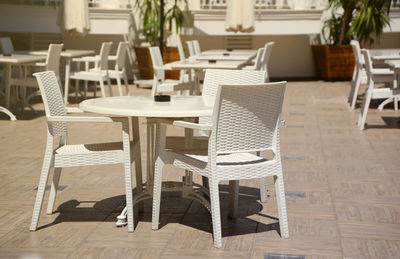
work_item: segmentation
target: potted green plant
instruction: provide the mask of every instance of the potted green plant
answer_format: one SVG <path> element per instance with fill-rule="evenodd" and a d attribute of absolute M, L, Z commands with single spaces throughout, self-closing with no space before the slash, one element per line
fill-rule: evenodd
<path fill-rule="evenodd" d="M 179 56 L 177 48 L 173 47 L 166 47 L 166 39 L 172 32 L 174 24 L 175 26 L 175 31 L 180 32 L 184 25 L 184 15 L 183 11 L 180 7 L 181 4 L 187 4 L 187 0 L 136 0 L 136 8 L 138 9 L 142 25 L 142 29 L 141 33 L 145 36 L 146 42 L 153 46 L 158 46 L 162 49 L 164 62 L 170 62 L 179 60 Z M 142 78 L 153 78 L 153 73 L 151 59 L 147 47 L 135 47 L 135 51 L 138 59 L 140 73 Z M 180 73 L 167 73 L 167 78 L 177 79 Z"/>
<path fill-rule="evenodd" d="M 312 50 L 317 73 L 320 78 L 329 80 L 336 79 L 347 79 L 351 78 L 354 67 L 354 58 L 351 46 L 349 44 L 352 39 L 358 39 L 361 44 L 373 43 L 375 38 L 382 34 L 384 27 L 389 25 L 389 19 L 388 15 L 390 11 L 391 0 L 328 0 L 328 8 L 331 12 L 331 16 L 323 22 L 322 34 L 325 40 L 329 44 L 319 45 L 313 45 Z"/>

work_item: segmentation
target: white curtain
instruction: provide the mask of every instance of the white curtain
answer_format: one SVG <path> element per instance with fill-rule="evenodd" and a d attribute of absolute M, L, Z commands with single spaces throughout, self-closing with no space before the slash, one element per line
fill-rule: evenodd
<path fill-rule="evenodd" d="M 254 5 L 253 0 L 228 0 L 227 5 L 226 22 L 225 27 L 226 31 L 241 32 L 254 32 Z"/>
<path fill-rule="evenodd" d="M 84 36 L 90 31 L 90 23 L 88 5 L 88 0 L 62 0 L 59 10 L 57 22 L 58 26 L 60 26 L 61 30 L 71 34 L 74 34 Z"/>

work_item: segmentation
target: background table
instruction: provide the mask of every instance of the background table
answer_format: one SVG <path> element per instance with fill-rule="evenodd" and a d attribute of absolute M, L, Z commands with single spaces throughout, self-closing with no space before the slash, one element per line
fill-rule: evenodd
<path fill-rule="evenodd" d="M 379 65 L 380 64 L 385 64 L 383 63 L 387 60 L 400 60 L 400 49 L 394 48 L 396 49 L 370 49 L 371 58 L 374 63 Z"/>
<path fill-rule="evenodd" d="M 211 49 L 213 50 L 209 50 L 203 51 L 202 50 L 201 55 L 223 55 L 224 53 L 228 53 L 231 55 L 254 55 L 254 58 L 258 50 L 236 49 L 229 51 L 225 49 Z"/>
<path fill-rule="evenodd" d="M 189 70 L 188 75 L 189 77 L 189 81 L 194 81 L 193 88 L 198 92 L 200 92 L 199 74 L 205 69 L 224 69 L 235 70 L 240 69 L 245 66 L 248 62 L 247 60 L 243 61 L 244 60 L 236 61 L 218 61 L 211 63 L 207 61 L 196 61 L 190 58 L 183 61 L 179 61 L 168 63 L 164 65 L 165 69 L 180 70 Z M 192 74 L 190 70 L 194 70 L 195 74 L 195 80 L 192 79 Z"/>
<path fill-rule="evenodd" d="M 12 78 L 11 71 L 11 66 L 14 65 L 21 65 L 32 64 L 45 60 L 45 56 L 40 56 L 21 54 L 11 54 L 13 55 L 9 56 L 0 55 L 0 63 L 3 63 L 5 66 L 5 109 L 9 109 L 10 99 L 10 91 L 11 85 L 15 84 L 16 85 L 23 85 L 24 83 L 23 79 L 21 78 Z"/>

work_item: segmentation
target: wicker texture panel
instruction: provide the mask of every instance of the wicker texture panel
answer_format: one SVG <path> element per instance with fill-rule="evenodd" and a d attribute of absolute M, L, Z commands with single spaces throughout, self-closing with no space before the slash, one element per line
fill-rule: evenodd
<path fill-rule="evenodd" d="M 217 154 L 225 153 L 240 152 L 251 150 L 264 150 L 271 148 L 274 134 L 279 117 L 281 108 L 281 100 L 283 99 L 284 89 L 279 84 L 269 86 L 268 88 L 263 85 L 250 87 L 246 86 L 228 86 L 222 88 L 221 95 L 220 111 L 217 126 L 217 142 L 216 144 Z"/>
<path fill-rule="evenodd" d="M 46 116 L 65 116 L 67 112 L 65 108 L 63 100 L 59 86 L 55 75 L 50 73 L 38 73 L 37 76 L 40 90 L 44 99 L 44 104 L 46 112 Z M 48 122 L 48 127 L 49 131 L 52 136 L 65 136 L 67 128 L 65 122 Z"/>

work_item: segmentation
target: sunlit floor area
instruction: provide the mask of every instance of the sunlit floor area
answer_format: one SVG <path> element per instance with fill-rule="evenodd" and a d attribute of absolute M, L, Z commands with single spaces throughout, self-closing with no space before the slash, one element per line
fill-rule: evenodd
<path fill-rule="evenodd" d="M 0 114 L 0 258 L 180 258 L 267 258 L 268 254 L 301 255 L 310 258 L 399 258 L 400 249 L 400 111 L 394 111 L 392 103 L 382 111 L 377 110 L 380 101 L 374 100 L 368 113 L 366 130 L 360 131 L 356 124 L 360 110 L 359 104 L 353 112 L 349 107 L 347 101 L 349 82 L 313 82 L 289 82 L 286 91 L 282 117 L 285 121 L 285 126 L 281 128 L 281 150 L 289 226 L 289 239 L 282 239 L 278 233 L 279 225 L 273 184 L 270 178 L 268 184 L 268 201 L 261 204 L 257 180 L 240 181 L 239 194 L 239 217 L 235 219 L 228 218 L 228 186 L 225 181 L 220 184 L 222 231 L 222 249 L 213 247 L 211 216 L 206 208 L 196 201 L 182 198 L 179 192 L 162 193 L 160 228 L 157 232 L 151 229 L 152 199 L 146 200 L 138 218 L 135 232 L 129 234 L 126 227 L 116 228 L 115 223 L 125 204 L 124 175 L 123 165 L 63 168 L 54 214 L 46 215 L 43 208 L 37 232 L 30 232 L 29 228 L 46 142 L 46 122 L 43 105 L 39 102 L 33 106 L 37 109 L 36 115 L 26 108 L 24 114 L 16 112 L 18 121 L 12 123 L 5 114 Z M 75 123 L 70 125 L 69 143 L 89 143 L 99 141 L 115 141 L 121 139 L 120 125 L 104 124 Z M 144 177 L 146 170 L 146 120 L 140 119 L 141 146 Z M 165 180 L 178 181 L 182 180 L 183 172 L 172 167 L 166 167 L 164 175 Z M 131 95 L 150 95 L 150 89 L 141 88 L 131 85 Z M 181 135 L 183 131 L 168 127 L 168 135 Z M 195 182 L 201 183 L 201 177 L 195 176 Z"/>

